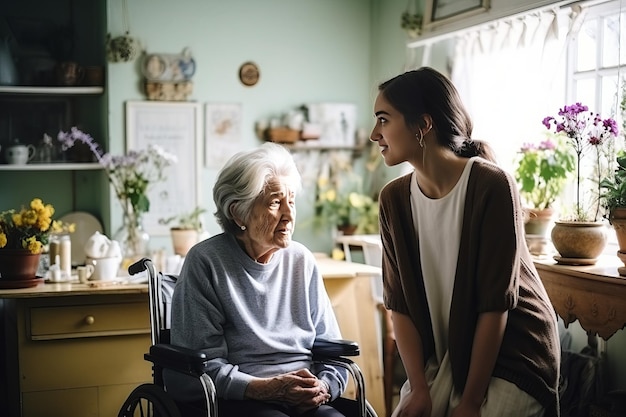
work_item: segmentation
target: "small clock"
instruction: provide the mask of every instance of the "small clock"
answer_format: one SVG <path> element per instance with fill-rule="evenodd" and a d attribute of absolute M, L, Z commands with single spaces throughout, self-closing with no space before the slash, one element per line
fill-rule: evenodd
<path fill-rule="evenodd" d="M 258 82 L 260 74 L 259 70 L 256 64 L 252 62 L 246 62 L 242 64 L 239 70 L 239 77 L 242 83 L 247 86 L 253 86 Z"/>

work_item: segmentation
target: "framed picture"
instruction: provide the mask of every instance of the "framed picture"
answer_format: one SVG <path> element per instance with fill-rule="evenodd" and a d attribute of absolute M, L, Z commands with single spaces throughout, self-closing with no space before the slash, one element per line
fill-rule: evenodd
<path fill-rule="evenodd" d="M 156 144 L 177 157 L 178 161 L 175 165 L 168 167 L 165 181 L 152 184 L 148 192 L 148 198 L 150 202 L 150 210 L 144 214 L 143 223 L 146 232 L 155 236 L 169 236 L 169 226 L 159 224 L 159 219 L 171 217 L 192 210 L 199 204 L 200 194 L 199 182 L 201 161 L 200 137 L 202 137 L 201 108 L 200 104 L 187 102 L 129 101 L 126 104 L 126 144 L 127 150 L 146 148 L 150 144 Z"/>
<path fill-rule="evenodd" d="M 433 27 L 433 26 L 451 22 L 487 11 L 490 5 L 490 0 L 425 0 L 424 27 Z"/>
<path fill-rule="evenodd" d="M 242 149 L 241 131 L 242 117 L 242 106 L 238 103 L 206 103 L 205 108 L 205 167 L 219 169 L 235 153 Z"/>

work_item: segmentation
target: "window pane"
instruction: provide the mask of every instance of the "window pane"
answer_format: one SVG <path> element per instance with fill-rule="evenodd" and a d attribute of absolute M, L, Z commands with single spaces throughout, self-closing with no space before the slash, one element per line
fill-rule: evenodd
<path fill-rule="evenodd" d="M 584 22 L 578 35 L 576 59 L 577 60 L 576 71 L 584 71 L 594 69 L 596 65 L 596 57 L 597 19 L 591 19 Z"/>
<path fill-rule="evenodd" d="M 596 96 L 595 79 L 582 79 L 575 82 L 574 86 L 575 90 L 575 98 L 573 101 L 581 103 L 588 106 L 592 111 L 595 106 L 596 100 Z"/>
<path fill-rule="evenodd" d="M 602 66 L 605 67 L 612 67 L 618 65 L 618 56 L 623 63 L 625 54 L 623 50 L 624 46 L 623 42 L 626 37 L 622 31 L 621 40 L 622 49 L 620 52 L 620 15 L 613 16 L 607 16 L 603 21 L 603 26 L 604 36 L 602 53 L 603 51 Z"/>
<path fill-rule="evenodd" d="M 617 75 L 603 77 L 602 82 L 602 96 L 601 98 L 602 102 L 600 112 L 603 118 L 612 117 L 616 117 L 619 110 L 618 94 Z"/>

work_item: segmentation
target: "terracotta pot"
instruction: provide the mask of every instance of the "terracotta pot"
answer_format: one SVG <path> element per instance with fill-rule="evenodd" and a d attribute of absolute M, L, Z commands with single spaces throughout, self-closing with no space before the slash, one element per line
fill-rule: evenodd
<path fill-rule="evenodd" d="M 577 258 L 589 260 L 596 259 L 603 251 L 607 241 L 606 226 L 600 222 L 564 222 L 556 221 L 551 233 L 552 243 L 562 258 L 573 259 Z"/>
<path fill-rule="evenodd" d="M 193 229 L 186 229 L 170 228 L 171 235 L 173 248 L 175 254 L 185 257 L 188 252 L 192 246 L 199 242 L 200 238 L 200 234 L 197 230 Z"/>
<path fill-rule="evenodd" d="M 552 223 L 553 212 L 553 208 L 547 208 L 542 210 L 530 208 L 525 209 L 527 217 L 525 224 L 525 233 L 528 235 L 533 235 L 545 237 Z"/>
<path fill-rule="evenodd" d="M 0 279 L 4 281 L 27 280 L 35 280 L 41 254 L 40 253 L 32 254 L 29 250 L 19 249 L 0 249 Z"/>
<path fill-rule="evenodd" d="M 626 252 L 626 207 L 615 208 L 611 213 L 610 218 L 610 222 L 612 226 L 615 231 L 617 239 L 620 252 Z"/>
<path fill-rule="evenodd" d="M 355 234 L 357 227 L 356 225 L 344 225 L 342 226 L 337 226 L 338 231 L 342 234 L 345 235 L 351 235 Z"/>

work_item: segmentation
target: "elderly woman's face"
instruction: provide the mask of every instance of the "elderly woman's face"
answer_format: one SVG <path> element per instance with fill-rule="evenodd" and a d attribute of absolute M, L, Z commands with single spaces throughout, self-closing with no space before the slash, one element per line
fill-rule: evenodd
<path fill-rule="evenodd" d="M 257 261 L 263 263 L 267 262 L 275 251 L 286 247 L 290 244 L 295 225 L 296 212 L 295 201 L 295 194 L 290 188 L 286 180 L 278 178 L 269 181 L 265 190 L 256 200 L 244 232 L 239 238 L 244 242 L 245 249 L 250 256 Z"/>

